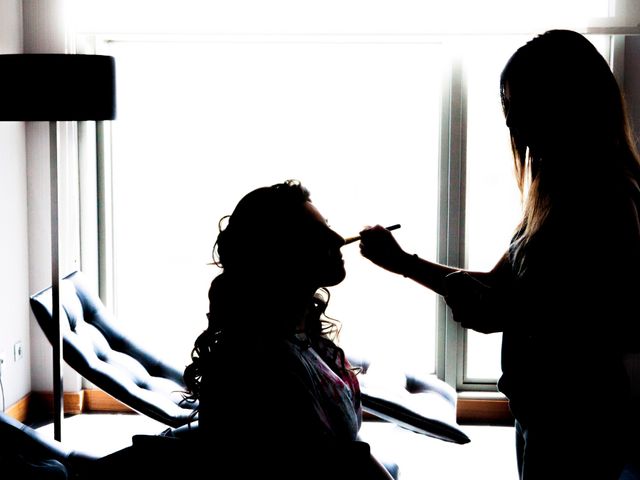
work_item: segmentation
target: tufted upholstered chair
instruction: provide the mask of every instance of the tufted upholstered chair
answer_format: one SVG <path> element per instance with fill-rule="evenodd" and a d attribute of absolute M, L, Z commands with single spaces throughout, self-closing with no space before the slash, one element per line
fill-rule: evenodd
<path fill-rule="evenodd" d="M 132 409 L 173 428 L 186 424 L 191 418 L 195 404 L 182 402 L 185 388 L 182 377 L 183 372 L 161 360 L 120 331 L 110 313 L 90 287 L 82 272 L 75 271 L 60 281 L 61 325 L 64 361 L 86 379 Z M 47 337 L 51 342 L 53 326 L 52 322 L 51 291 L 51 286 L 31 296 L 30 302 L 35 318 Z"/>

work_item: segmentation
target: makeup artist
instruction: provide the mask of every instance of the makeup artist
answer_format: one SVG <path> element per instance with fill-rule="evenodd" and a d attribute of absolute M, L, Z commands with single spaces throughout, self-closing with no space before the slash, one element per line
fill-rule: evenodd
<path fill-rule="evenodd" d="M 634 409 L 630 393 L 630 382 L 624 363 L 626 354 L 640 351 L 640 162 L 629 124 L 624 99 L 609 66 L 587 38 L 573 31 L 554 30 L 535 37 L 515 52 L 502 71 L 499 92 L 511 140 L 517 182 L 523 197 L 523 212 L 508 249 L 490 272 L 475 272 L 431 262 L 404 251 L 387 229 L 377 226 L 361 231 L 361 255 L 388 271 L 406 276 L 445 298 L 456 322 L 482 333 L 502 332 L 502 373 L 497 388 L 506 395 L 515 420 L 517 461 L 521 480 L 579 479 L 618 480 L 624 467 L 637 460 L 640 448 L 630 445 L 631 432 L 639 429 L 637 399 Z"/>

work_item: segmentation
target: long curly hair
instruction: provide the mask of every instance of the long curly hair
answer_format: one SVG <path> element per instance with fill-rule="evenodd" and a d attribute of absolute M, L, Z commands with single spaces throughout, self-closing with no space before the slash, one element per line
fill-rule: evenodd
<path fill-rule="evenodd" d="M 192 363 L 187 366 L 183 375 L 187 389 L 184 400 L 195 402 L 200 399 L 202 378 L 206 376 L 219 351 L 226 342 L 246 338 L 247 334 L 260 337 L 265 340 L 291 337 L 295 334 L 300 318 L 286 315 L 290 308 L 295 307 L 304 312 L 305 332 L 309 343 L 338 374 L 346 374 L 344 351 L 337 345 L 339 322 L 325 315 L 331 293 L 322 286 L 312 295 L 299 295 L 295 288 L 298 279 L 289 277 L 288 263 L 298 248 L 305 248 L 298 240 L 304 226 L 301 222 L 305 203 L 310 201 L 310 192 L 297 180 L 288 180 L 271 186 L 258 188 L 242 198 L 231 215 L 223 217 L 219 223 L 219 233 L 213 249 L 213 263 L 223 270 L 213 279 L 208 294 L 209 298 L 208 327 L 196 338 L 191 355 Z"/>
<path fill-rule="evenodd" d="M 592 43 L 581 34 L 568 30 L 550 30 L 536 37 L 518 49 L 507 62 L 500 79 L 500 93 L 504 112 L 510 132 L 516 179 L 523 199 L 523 216 L 517 228 L 512 248 L 513 258 L 520 274 L 526 269 L 527 246 L 549 219 L 555 209 L 570 202 L 587 199 L 594 189 L 621 187 L 626 183 L 640 181 L 640 163 L 627 113 L 627 108 L 619 86 L 608 64 Z"/>

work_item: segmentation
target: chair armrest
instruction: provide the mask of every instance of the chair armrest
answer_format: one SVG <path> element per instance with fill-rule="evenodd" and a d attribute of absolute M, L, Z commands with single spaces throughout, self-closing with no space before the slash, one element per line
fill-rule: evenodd
<path fill-rule="evenodd" d="M 460 428 L 457 422 L 457 395 L 455 389 L 434 375 L 419 375 L 412 373 L 400 372 L 376 371 L 376 365 L 366 360 L 349 358 L 350 363 L 354 366 L 362 368 L 358 376 L 360 382 L 363 411 L 412 431 L 452 443 L 463 444 L 470 442 L 469 438 Z"/>
<path fill-rule="evenodd" d="M 397 395 L 367 393 L 363 390 L 362 395 L 363 410 L 376 416 L 419 434 L 422 434 L 452 443 L 463 444 L 470 442 L 469 438 L 459 427 L 456 421 L 451 419 L 449 413 L 443 410 L 441 399 L 429 393 L 405 394 L 401 392 Z M 444 410 L 450 410 L 446 406 Z"/>

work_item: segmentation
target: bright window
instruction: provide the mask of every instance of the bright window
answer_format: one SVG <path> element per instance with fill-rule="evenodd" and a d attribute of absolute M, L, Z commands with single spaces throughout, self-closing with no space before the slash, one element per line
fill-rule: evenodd
<path fill-rule="evenodd" d="M 229 213 L 243 194 L 254 188 L 297 177 L 311 189 L 312 199 L 336 230 L 345 236 L 356 234 L 364 225 L 401 223 L 403 227 L 395 233 L 407 248 L 432 258 L 435 254 L 438 196 L 437 185 L 443 58 L 440 44 L 409 41 L 382 42 L 369 39 L 344 43 L 305 38 L 279 41 L 216 42 L 111 42 L 105 52 L 116 56 L 119 112 L 112 126 L 114 293 L 117 316 L 181 365 L 186 363 L 195 336 L 205 327 L 208 285 L 218 270 L 209 264 L 219 218 Z M 435 372 L 435 299 L 423 289 L 375 267 L 360 256 L 357 244 L 343 248 L 348 275 L 342 284 L 333 288 L 328 314 L 342 322 L 342 343 L 350 353 L 393 359 Z"/>

